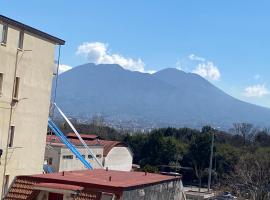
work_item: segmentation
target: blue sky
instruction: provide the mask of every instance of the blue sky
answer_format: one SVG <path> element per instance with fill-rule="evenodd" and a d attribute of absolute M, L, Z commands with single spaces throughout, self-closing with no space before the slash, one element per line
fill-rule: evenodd
<path fill-rule="evenodd" d="M 90 61 L 98 63 L 107 62 L 121 63 L 128 69 L 149 72 L 156 71 L 168 67 L 178 67 L 185 71 L 198 73 L 226 92 L 239 99 L 260 105 L 270 107 L 270 83 L 269 79 L 270 71 L 270 28 L 269 24 L 270 18 L 270 1 L 264 0 L 253 1 L 241 0 L 225 0 L 221 1 L 211 0 L 200 1 L 196 0 L 183 1 L 179 0 L 172 1 L 140 0 L 132 1 L 120 0 L 116 1 L 94 0 L 83 1 L 51 0 L 42 1 L 30 0 L 26 1 L 18 0 L 0 0 L 0 13 L 59 37 L 65 39 L 67 43 L 62 49 L 61 65 L 76 66 Z"/>

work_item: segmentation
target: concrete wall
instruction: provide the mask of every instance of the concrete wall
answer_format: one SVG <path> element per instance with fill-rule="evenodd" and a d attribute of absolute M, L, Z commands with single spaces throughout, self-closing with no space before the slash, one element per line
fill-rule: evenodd
<path fill-rule="evenodd" d="M 55 45 L 49 42 L 25 32 L 24 37 L 24 50 L 31 50 L 29 51 L 19 51 L 17 50 L 19 35 L 19 31 L 14 27 L 9 27 L 8 32 L 8 37 L 6 46 L 0 45 L 0 73 L 4 73 L 3 92 L 0 98 L 0 147 L 5 149 L 7 141 L 9 127 L 10 105 L 12 98 L 13 80 L 15 76 L 20 77 L 19 96 L 19 102 L 14 107 L 14 112 L 12 116 L 11 125 L 15 126 L 15 133 L 13 147 L 8 149 L 7 166 L 6 175 L 10 175 L 10 184 L 16 175 L 25 175 L 42 173 L 42 169 L 44 157 L 47 123 L 49 108 L 54 61 Z M 1 159 L 0 172 L 0 194 L 2 189 L 3 172 L 5 161 L 5 151 L 4 152 Z M 16 75 L 15 74 L 15 63 L 17 51 L 18 52 L 18 67 Z"/>
<path fill-rule="evenodd" d="M 105 159 L 104 166 L 109 168 L 111 170 L 130 171 L 131 171 L 132 167 L 133 157 L 132 152 L 126 147 L 113 147 L 106 157 L 103 159 Z"/>
<path fill-rule="evenodd" d="M 64 171 L 77 170 L 81 170 L 86 169 L 79 159 L 77 159 L 69 149 L 65 147 L 55 147 L 51 146 L 49 149 L 47 146 L 45 153 L 45 159 L 47 159 L 52 158 L 53 164 L 52 162 L 52 166 L 57 172 Z M 87 151 L 84 147 L 77 147 L 77 150 L 83 155 L 85 155 L 85 159 L 92 165 L 92 167 L 96 169 L 101 168 L 98 164 L 94 159 L 89 159 L 88 157 L 89 153 Z M 102 163 L 103 157 L 103 147 L 101 146 L 91 146 L 90 148 L 92 152 L 96 155 L 102 155 L 100 156 L 102 157 L 97 159 Z M 73 159 L 64 159 L 63 156 L 67 156 L 69 155 L 73 155 Z"/>
<path fill-rule="evenodd" d="M 183 193 L 183 189 L 182 182 L 180 181 L 172 181 L 164 183 L 150 186 L 149 186 L 128 191 L 125 191 L 122 196 L 121 200 L 170 200 L 184 200 Z"/>

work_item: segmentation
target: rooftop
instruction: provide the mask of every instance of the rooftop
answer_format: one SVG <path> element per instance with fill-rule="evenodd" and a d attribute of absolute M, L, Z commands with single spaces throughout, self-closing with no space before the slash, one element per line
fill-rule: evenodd
<path fill-rule="evenodd" d="M 89 138 L 97 138 L 95 139 L 88 140 L 84 138 L 86 134 L 80 134 L 84 140 L 87 145 L 92 146 L 103 146 L 103 155 L 106 157 L 113 147 L 121 146 L 123 147 L 127 147 L 127 145 L 119 141 L 102 140 L 98 139 L 98 136 L 93 135 L 89 135 Z M 47 144 L 54 146 L 66 146 L 62 142 L 57 136 L 53 135 L 47 135 Z M 68 133 L 67 136 L 69 140 L 73 145 L 78 146 L 82 146 L 81 142 L 80 141 L 77 137 L 78 136 L 74 137 L 75 134 L 73 133 Z"/>
<path fill-rule="evenodd" d="M 170 176 L 158 174 L 149 173 L 141 172 L 129 172 L 109 170 L 100 169 L 91 170 L 73 171 L 56 173 L 48 174 L 42 174 L 30 176 L 21 176 L 17 177 L 10 190 L 8 194 L 6 199 L 14 199 L 16 196 L 16 199 L 29 199 L 29 197 L 36 195 L 37 190 L 55 189 L 64 190 L 81 191 L 81 193 L 91 193 L 100 191 L 111 192 L 118 194 L 125 190 L 136 188 L 144 187 L 150 185 L 159 184 L 164 182 L 177 181 L 182 178 L 179 176 Z"/>
<path fill-rule="evenodd" d="M 151 173 L 139 172 L 130 172 L 110 170 L 98 169 L 93 169 L 95 170 L 90 170 L 72 171 L 46 174 L 34 175 L 30 177 L 35 178 L 39 180 L 45 180 L 53 182 L 57 180 L 61 182 L 69 183 L 71 185 L 79 185 L 83 183 L 89 186 L 100 186 L 116 188 L 128 188 L 143 185 L 151 184 L 166 181 L 177 179 L 180 179 L 180 176 L 171 176 Z"/>
<path fill-rule="evenodd" d="M 9 18 L 5 16 L 1 15 L 0 16 L 0 22 L 2 22 L 11 25 L 20 29 L 24 31 L 27 31 L 33 34 L 37 35 L 50 41 L 56 43 L 54 44 L 64 45 L 65 43 L 65 41 L 56 37 L 41 31 L 32 27 L 17 21 Z"/>
<path fill-rule="evenodd" d="M 100 137 L 94 134 L 81 134 L 79 135 L 83 138 L 81 139 L 88 140 L 92 140 L 97 139 Z M 69 133 L 65 136 L 67 136 L 67 138 L 78 139 L 77 135 L 74 133 Z"/>

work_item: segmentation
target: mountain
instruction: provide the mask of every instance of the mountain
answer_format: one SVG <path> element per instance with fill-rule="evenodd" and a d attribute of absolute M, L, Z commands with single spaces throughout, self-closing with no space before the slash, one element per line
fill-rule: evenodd
<path fill-rule="evenodd" d="M 227 128 L 236 122 L 247 122 L 262 126 L 266 126 L 270 125 L 270 109 L 250 104 L 236 99 L 228 95 L 198 75 L 192 73 L 188 73 L 172 68 L 168 68 L 152 74 L 128 71 L 118 65 L 104 64 L 99 65 L 91 64 L 84 64 L 59 75 L 58 79 L 57 96 L 56 101 L 61 108 L 71 117 L 75 117 L 81 119 L 87 119 L 97 114 L 102 116 L 113 123 L 131 123 L 139 125 L 143 127 L 181 126 L 200 127 L 206 124 Z"/>

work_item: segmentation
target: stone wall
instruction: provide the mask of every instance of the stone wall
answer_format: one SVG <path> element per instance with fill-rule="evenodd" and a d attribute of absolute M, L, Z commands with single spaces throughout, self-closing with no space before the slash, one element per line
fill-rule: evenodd
<path fill-rule="evenodd" d="M 139 188 L 132 190 L 126 191 L 123 193 L 122 200 L 184 200 L 184 193 L 183 188 L 182 181 L 178 180 L 180 181 L 171 181 L 155 185 L 149 186 L 143 188 Z"/>

